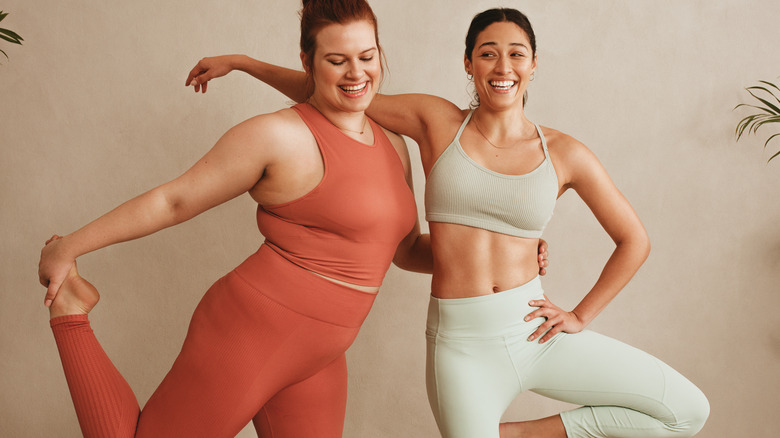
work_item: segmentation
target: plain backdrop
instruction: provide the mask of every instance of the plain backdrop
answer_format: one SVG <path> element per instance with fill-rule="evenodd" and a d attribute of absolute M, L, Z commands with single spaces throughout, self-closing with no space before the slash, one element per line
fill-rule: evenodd
<path fill-rule="evenodd" d="M 537 32 L 539 64 L 527 109 L 529 119 L 577 137 L 595 152 L 640 215 L 652 239 L 653 253 L 633 281 L 589 327 L 652 353 L 682 372 L 707 394 L 713 410 L 700 438 L 774 437 L 780 427 L 778 407 L 780 339 L 780 226 L 780 159 L 768 164 L 762 142 L 778 128 L 763 127 L 758 136 L 735 142 L 734 127 L 747 110 L 732 110 L 737 103 L 751 101 L 744 88 L 762 79 L 779 79 L 780 2 L 769 0 L 535 0 L 531 1 L 373 0 L 390 71 L 383 92 L 426 92 L 446 97 L 465 107 L 470 101 L 463 61 L 463 38 L 472 16 L 498 4 L 527 12 Z M 205 96 L 183 86 L 188 71 L 203 56 L 237 52 L 298 69 L 298 1 L 137 0 L 129 2 L 110 1 L 6 0 L 2 9 L 11 14 L 1 23 L 26 39 L 21 47 L 0 42 L 10 59 L 0 58 L 0 176 L 2 244 L 0 254 L 0 437 L 76 437 L 80 434 L 42 300 L 45 290 L 37 282 L 38 252 L 51 233 L 69 233 L 122 202 L 179 175 L 207 151 L 226 129 L 252 116 L 288 106 L 290 101 L 244 74 L 234 73 L 211 84 Z M 79 270 L 99 287 L 103 298 L 91 318 L 97 337 L 144 404 L 166 372 L 179 350 L 192 311 L 208 286 L 254 251 L 263 240 L 255 225 L 253 201 L 246 194 L 178 227 L 81 257 Z M 349 351 L 350 385 L 345 437 L 438 437 L 424 390 L 424 330 L 430 278 L 392 268 L 358 339 Z M 563 195 L 544 237 L 550 244 L 551 269 L 543 283 L 549 297 L 563 308 L 572 308 L 595 280 L 614 245 L 574 192 Z M 525 393 L 505 413 L 506 420 L 529 419 L 558 412 L 570 406 Z M 419 206 L 424 182 L 415 143 L 409 142 L 414 166 Z M 240 436 L 255 436 L 250 426 Z"/>

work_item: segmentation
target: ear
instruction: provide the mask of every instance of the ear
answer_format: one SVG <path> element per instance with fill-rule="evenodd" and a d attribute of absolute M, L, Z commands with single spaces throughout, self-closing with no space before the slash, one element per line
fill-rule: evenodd
<path fill-rule="evenodd" d="M 302 64 L 303 70 L 308 74 L 312 73 L 309 70 L 306 53 L 302 52 L 300 53 L 300 57 Z"/>
<path fill-rule="evenodd" d="M 537 60 L 538 62 L 538 53 L 534 53 L 534 56 L 532 66 L 532 73 L 535 73 L 536 70 L 538 66 Z"/>
<path fill-rule="evenodd" d="M 468 57 L 464 55 L 464 68 L 467 74 L 473 74 L 472 71 L 472 64 Z"/>

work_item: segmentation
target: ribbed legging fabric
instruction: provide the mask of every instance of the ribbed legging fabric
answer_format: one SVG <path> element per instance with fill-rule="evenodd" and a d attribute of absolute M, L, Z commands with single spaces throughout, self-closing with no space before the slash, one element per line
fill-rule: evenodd
<path fill-rule="evenodd" d="M 85 437 L 234 437 L 249 421 L 253 421 L 259 436 L 265 438 L 342 437 L 346 401 L 346 363 L 344 352 L 352 343 L 376 296 L 336 284 L 293 265 L 263 245 L 260 250 L 210 288 L 196 309 L 181 351 L 169 372 L 142 410 L 129 386 L 105 353 L 94 335 L 86 316 L 66 316 L 50 320 L 80 425 Z"/>

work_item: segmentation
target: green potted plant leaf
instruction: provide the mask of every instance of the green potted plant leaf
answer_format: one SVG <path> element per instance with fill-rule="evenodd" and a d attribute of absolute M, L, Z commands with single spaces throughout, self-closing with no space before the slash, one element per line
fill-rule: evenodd
<path fill-rule="evenodd" d="M 738 124 L 736 128 L 737 141 L 745 134 L 756 134 L 758 129 L 762 126 L 769 123 L 780 123 L 780 99 L 776 93 L 780 93 L 780 88 L 769 81 L 759 81 L 762 85 L 757 85 L 745 88 L 749 94 L 759 102 L 755 104 L 739 104 L 734 109 L 742 107 L 748 107 L 759 111 L 758 112 L 744 117 Z M 775 133 L 768 138 L 763 145 L 765 150 L 769 142 L 780 135 L 780 133 Z M 767 162 L 780 155 L 780 150 L 769 158 Z"/>
<path fill-rule="evenodd" d="M 21 36 L 10 30 L 2 28 L 0 28 L 0 39 L 7 41 L 11 43 L 21 45 L 23 40 Z M 0 22 L 9 14 L 0 10 Z M 2 53 L 7 59 L 8 56 L 4 50 L 0 49 L 0 53 Z"/>

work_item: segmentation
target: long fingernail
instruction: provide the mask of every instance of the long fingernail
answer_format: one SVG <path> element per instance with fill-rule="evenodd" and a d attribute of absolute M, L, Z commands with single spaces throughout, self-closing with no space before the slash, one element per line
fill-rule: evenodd
<path fill-rule="evenodd" d="M 193 80 L 193 82 L 192 80 L 190 84 L 191 86 L 195 86 L 197 85 L 197 81 Z"/>
<path fill-rule="evenodd" d="M 533 336 L 529 336 L 528 341 L 533 341 L 535 337 L 532 335 Z"/>
<path fill-rule="evenodd" d="M 45 303 L 45 307 L 49 308 L 52 303 L 52 300 L 50 299 L 46 299 L 44 305 Z"/>

